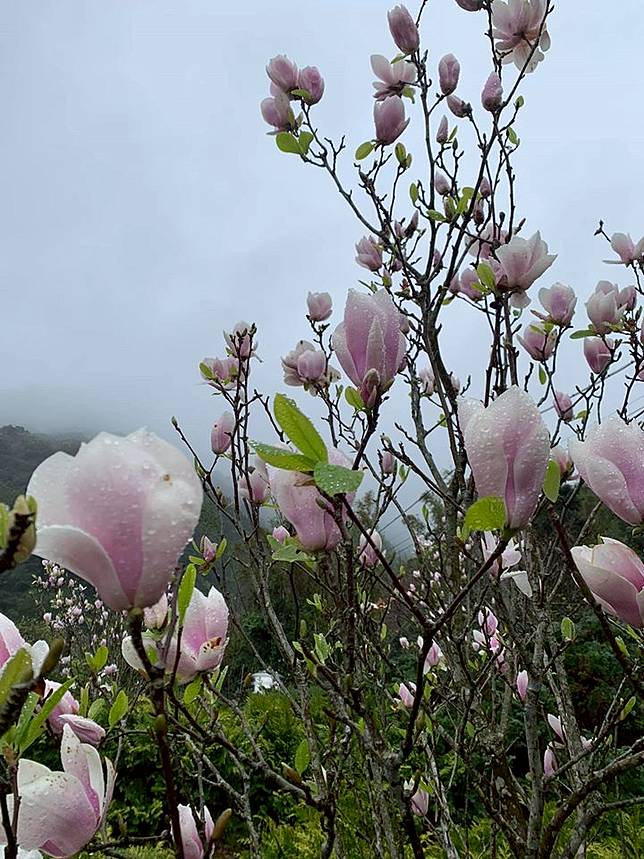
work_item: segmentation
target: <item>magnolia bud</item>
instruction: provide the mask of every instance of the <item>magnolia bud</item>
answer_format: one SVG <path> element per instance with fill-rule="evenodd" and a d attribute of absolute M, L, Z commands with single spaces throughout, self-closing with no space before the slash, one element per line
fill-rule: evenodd
<path fill-rule="evenodd" d="M 451 187 L 451 183 L 444 174 L 440 171 L 436 171 L 434 179 L 434 185 L 435 189 L 440 196 L 444 196 L 450 193 Z"/>
<path fill-rule="evenodd" d="M 292 90 L 298 88 L 298 69 L 296 64 L 291 61 L 284 55 L 278 55 L 270 60 L 266 68 L 267 73 L 270 79 L 278 89 L 287 94 Z"/>
<path fill-rule="evenodd" d="M 555 410 L 558 415 L 564 422 L 568 422 L 572 420 L 574 416 L 573 405 L 571 398 L 568 394 L 559 391 L 555 391 L 554 396 L 554 404 Z"/>
<path fill-rule="evenodd" d="M 481 181 L 479 187 L 479 192 L 484 199 L 490 196 L 492 192 L 492 188 L 488 179 L 485 175 Z"/>
<path fill-rule="evenodd" d="M 307 299 L 308 315 L 311 320 L 315 322 L 321 322 L 326 320 L 332 315 L 332 299 L 328 292 L 319 292 L 313 293 L 309 292 Z"/>
<path fill-rule="evenodd" d="M 473 12 L 478 11 L 482 8 L 483 0 L 456 0 L 456 2 L 460 7 L 466 11 L 471 11 Z"/>
<path fill-rule="evenodd" d="M 595 374 L 601 374 L 611 362 L 614 343 L 611 339 L 605 337 L 605 341 L 598 337 L 586 337 L 584 340 L 584 355 L 589 366 Z"/>
<path fill-rule="evenodd" d="M 492 72 L 485 83 L 481 96 L 482 106 L 488 111 L 493 112 L 497 111 L 500 107 L 502 103 L 503 93 L 503 89 L 500 77 L 496 72 Z"/>
<path fill-rule="evenodd" d="M 443 115 L 438 127 L 436 134 L 436 140 L 438 144 L 442 145 L 446 143 L 448 139 L 449 134 L 449 130 L 447 117 Z"/>
<path fill-rule="evenodd" d="M 450 95 L 457 87 L 460 74 L 460 65 L 456 57 L 450 53 L 442 58 L 439 63 L 438 69 L 440 89 L 444 96 Z"/>
<path fill-rule="evenodd" d="M 325 84 L 323 79 L 318 69 L 313 66 L 308 66 L 299 71 L 297 89 L 306 91 L 309 95 L 303 98 L 310 106 L 319 102 L 323 96 Z"/>
<path fill-rule="evenodd" d="M 382 473 L 388 475 L 395 474 L 396 470 L 396 461 L 391 451 L 389 450 L 384 450 L 380 452 L 380 464 Z"/>
<path fill-rule="evenodd" d="M 419 46 L 419 34 L 418 29 L 411 15 L 405 6 L 401 4 L 395 7 L 388 12 L 388 18 L 389 28 L 393 39 L 398 48 L 404 53 L 408 54 L 417 50 Z"/>
<path fill-rule="evenodd" d="M 273 538 L 279 542 L 280 544 L 284 544 L 286 540 L 290 535 L 288 531 L 285 527 L 280 525 L 274 528 L 272 534 Z"/>
<path fill-rule="evenodd" d="M 235 425 L 235 418 L 232 412 L 227 411 L 223 413 L 213 426 L 211 433 L 211 447 L 214 454 L 222 454 L 227 451 L 231 444 L 231 438 Z"/>
<path fill-rule="evenodd" d="M 447 103 L 450 110 L 456 117 L 463 118 L 471 114 L 471 106 L 455 95 L 449 95 L 447 98 Z"/>
<path fill-rule="evenodd" d="M 390 96 L 381 101 L 377 101 L 374 105 L 374 120 L 377 142 L 383 145 L 391 144 L 403 133 L 409 122 L 405 117 L 404 105 L 400 96 Z"/>

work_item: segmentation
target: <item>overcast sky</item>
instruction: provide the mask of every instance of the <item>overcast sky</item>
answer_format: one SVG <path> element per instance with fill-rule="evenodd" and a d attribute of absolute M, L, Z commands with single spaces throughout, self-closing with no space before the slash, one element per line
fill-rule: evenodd
<path fill-rule="evenodd" d="M 308 333 L 304 317 L 306 290 L 329 290 L 340 314 L 346 292 L 364 273 L 353 262 L 353 244 L 363 234 L 321 173 L 277 152 L 259 113 L 259 101 L 267 94 L 266 59 L 283 51 L 302 65 L 317 64 L 327 80 L 326 95 L 315 113 L 319 127 L 333 138 L 348 130 L 349 150 L 372 136 L 371 53 L 394 54 L 386 23 L 387 2 L 379 0 L 243 0 L 233 3 L 204 0 L 6 0 L 0 3 L 0 321 L 0 423 L 20 423 L 34 430 L 65 429 L 128 431 L 142 425 L 171 437 L 169 418 L 175 413 L 203 449 L 218 408 L 199 381 L 198 362 L 205 355 L 223 354 L 221 331 L 241 318 L 257 322 L 264 362 L 258 369 L 258 382 L 271 391 L 282 386 L 278 358 Z M 559 259 L 538 284 L 570 283 L 585 300 L 599 278 L 626 275 L 602 264 L 607 247 L 592 235 L 600 216 L 610 229 L 643 234 L 642 48 L 644 23 L 640 0 L 559 0 L 550 24 L 553 48 L 523 88 L 526 101 L 517 129 L 523 142 L 516 160 L 519 214 L 528 218 L 526 236 L 538 228 Z M 423 34 L 434 62 L 450 50 L 462 61 L 461 96 L 476 103 L 488 70 L 482 16 L 461 11 L 453 0 L 431 0 Z M 466 358 L 485 358 L 473 335 L 473 316 L 452 305 L 451 311 L 462 316 L 445 346 L 455 373 L 467 376 Z M 419 124 L 415 117 L 404 139 L 411 148 Z"/>

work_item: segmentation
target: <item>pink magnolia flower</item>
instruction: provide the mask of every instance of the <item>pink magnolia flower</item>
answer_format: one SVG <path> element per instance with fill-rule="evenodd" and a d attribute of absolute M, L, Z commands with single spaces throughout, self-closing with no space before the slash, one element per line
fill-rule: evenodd
<path fill-rule="evenodd" d="M 442 93 L 446 96 L 454 92 L 458 84 L 460 73 L 460 65 L 456 57 L 451 53 L 444 56 L 439 62 L 438 68 L 439 84 Z"/>
<path fill-rule="evenodd" d="M 543 762 L 543 770 L 545 776 L 552 776 L 557 768 L 557 763 L 552 743 L 549 743 L 545 750 Z"/>
<path fill-rule="evenodd" d="M 69 857 L 78 853 L 94 836 L 103 823 L 112 797 L 115 775 L 111 762 L 106 758 L 104 771 L 99 754 L 93 746 L 81 742 L 69 726 L 65 724 L 60 752 L 64 771 L 53 771 L 41 764 L 27 759 L 21 759 L 18 765 L 18 789 L 20 800 L 18 819 L 17 839 L 23 850 L 42 850 L 52 857 Z M 6 843 L 6 834 L 0 824 L 0 843 Z M 13 808 L 13 796 L 7 796 L 7 802 L 11 815 Z"/>
<path fill-rule="evenodd" d="M 360 563 L 364 566 L 371 567 L 375 566 L 379 561 L 377 552 L 381 552 L 383 545 L 381 535 L 375 530 L 370 531 L 370 538 L 376 548 L 369 543 L 365 536 L 361 535 L 359 542 L 359 554 L 358 558 Z"/>
<path fill-rule="evenodd" d="M 358 264 L 367 269 L 374 272 L 379 270 L 382 266 L 382 250 L 376 239 L 371 237 L 364 237 L 355 245 L 357 253 L 355 259 Z"/>
<path fill-rule="evenodd" d="M 488 78 L 481 93 L 481 102 L 484 109 L 493 112 L 497 111 L 501 106 L 503 99 L 503 89 L 501 79 L 496 72 L 492 72 Z"/>
<path fill-rule="evenodd" d="M 507 547 L 493 565 L 490 570 L 493 574 L 498 576 L 501 572 L 514 566 L 520 562 L 521 558 L 521 553 L 516 547 L 514 540 L 510 540 Z M 499 542 L 492 532 L 483 532 L 482 552 L 485 561 L 493 554 Z"/>
<path fill-rule="evenodd" d="M 557 340 L 557 336 L 554 329 L 548 332 L 538 326 L 530 323 L 524 330 L 524 337 L 518 335 L 517 339 L 534 360 L 540 362 L 545 362 L 552 356 Z"/>
<path fill-rule="evenodd" d="M 211 448 L 213 452 L 218 455 L 225 453 L 230 447 L 235 424 L 235 418 L 232 412 L 226 411 L 220 417 L 213 426 L 211 433 Z"/>
<path fill-rule="evenodd" d="M 409 684 L 401 683 L 398 689 L 398 696 L 403 705 L 410 710 L 413 706 L 416 690 L 416 684 L 411 682 Z"/>
<path fill-rule="evenodd" d="M 312 321 L 319 322 L 326 321 L 332 314 L 332 299 L 328 292 L 309 292 L 307 299 L 308 316 Z"/>
<path fill-rule="evenodd" d="M 524 307 L 530 302 L 525 293 L 531 286 L 554 262 L 556 255 L 548 254 L 548 246 L 541 238 L 539 231 L 528 240 L 515 236 L 507 243 L 497 248 L 496 255 L 507 282 L 507 288 L 514 293 L 512 302 L 515 306 Z"/>
<path fill-rule="evenodd" d="M 459 274 L 455 276 L 449 286 L 450 290 L 456 294 L 460 294 L 464 295 L 473 301 L 478 301 L 482 299 L 484 294 L 482 288 L 478 275 L 474 269 L 468 267 Z"/>
<path fill-rule="evenodd" d="M 483 0 L 456 0 L 456 2 L 463 10 L 473 12 L 478 11 L 482 8 Z"/>
<path fill-rule="evenodd" d="M 332 339 L 332 344 L 343 371 L 360 390 L 364 402 L 368 407 L 373 405 L 379 393 L 384 393 L 392 384 L 396 375 L 404 365 L 406 340 L 401 331 L 401 316 L 385 289 L 369 295 L 349 290 L 343 321 L 335 330 Z"/>
<path fill-rule="evenodd" d="M 83 444 L 75 457 L 59 451 L 35 468 L 27 491 L 38 500 L 38 543 L 35 553 L 70 570 L 94 585 L 105 605 L 117 610 L 153 605 L 166 590 L 179 556 L 192 534 L 199 518 L 202 501 L 202 487 L 190 461 L 172 445 L 145 430 L 139 430 L 123 438 L 102 432 L 87 444 Z"/>
<path fill-rule="evenodd" d="M 24 639 L 13 621 L 5 615 L 0 613 L 0 669 L 20 650 L 26 650 L 31 656 L 34 676 L 38 675 L 43 662 L 49 651 L 49 647 L 47 643 L 41 640 L 32 645 L 28 644 Z"/>
<path fill-rule="evenodd" d="M 178 804 L 179 820 L 179 824 L 185 859 L 203 859 L 207 848 L 212 838 L 214 830 L 214 824 L 208 808 L 204 805 L 204 825 L 205 845 L 202 841 L 199 834 L 193 812 L 189 806 Z"/>
<path fill-rule="evenodd" d="M 555 391 L 553 399 L 555 410 L 557 414 L 564 422 L 568 422 L 572 420 L 574 416 L 574 412 L 572 400 L 568 394 L 563 392 Z"/>
<path fill-rule="evenodd" d="M 429 806 L 429 794 L 425 789 L 418 787 L 410 798 L 410 805 L 413 814 L 422 817 L 426 816 Z M 404 781 L 404 787 L 406 791 L 411 792 L 414 788 L 414 782 L 410 781 Z"/>
<path fill-rule="evenodd" d="M 621 304 L 618 286 L 607 281 L 599 281 L 594 292 L 586 303 L 587 314 L 597 332 L 603 333 L 610 330 L 612 326 L 620 322 L 625 308 Z"/>
<path fill-rule="evenodd" d="M 79 740 L 92 746 L 97 746 L 105 736 L 105 730 L 93 720 L 78 715 L 80 707 L 79 703 L 68 689 L 46 719 L 53 733 L 60 736 L 63 732 L 64 728 L 67 724 Z M 45 680 L 45 694 L 43 700 L 60 688 L 61 684 L 50 680 Z"/>
<path fill-rule="evenodd" d="M 277 92 L 276 95 L 263 99 L 260 105 L 261 114 L 264 120 L 278 131 L 288 131 L 294 126 L 294 119 L 288 96 L 281 92 Z"/>
<path fill-rule="evenodd" d="M 164 592 L 157 603 L 150 607 L 144 608 L 144 624 L 147 629 L 160 629 L 164 627 L 168 618 L 169 605 L 167 596 Z M 203 537 L 204 543 L 209 538 Z M 205 558 L 207 552 L 203 552 Z M 212 558 L 206 558 L 206 560 L 212 560 Z"/>
<path fill-rule="evenodd" d="M 298 88 L 298 68 L 296 64 L 288 59 L 285 55 L 278 55 L 270 60 L 266 68 L 268 76 L 274 85 L 282 92 L 288 94 L 294 89 Z"/>
<path fill-rule="evenodd" d="M 546 319 L 564 327 L 570 325 L 574 312 L 577 300 L 575 293 L 570 287 L 558 282 L 549 288 L 541 288 L 538 293 L 539 299 L 547 313 Z"/>
<path fill-rule="evenodd" d="M 528 672 L 525 670 L 521 670 L 523 671 L 518 672 L 516 679 L 516 684 L 517 692 L 521 701 L 524 702 L 526 697 L 528 687 L 529 679 Z"/>
<path fill-rule="evenodd" d="M 325 386 L 339 377 L 338 371 L 327 364 L 327 359 L 324 351 L 316 349 L 314 345 L 307 341 L 301 339 L 294 349 L 281 359 L 285 383 L 291 386 L 302 386 L 315 395 L 320 386 Z"/>
<path fill-rule="evenodd" d="M 614 341 L 606 337 L 602 338 L 598 337 L 585 337 L 583 348 L 586 360 L 592 371 L 596 374 L 601 374 L 612 361 L 615 346 Z"/>
<path fill-rule="evenodd" d="M 401 95 L 405 87 L 415 82 L 417 75 L 415 66 L 406 60 L 402 60 L 396 63 L 391 63 L 382 55 L 373 54 L 371 58 L 371 66 L 374 73 L 380 80 L 372 82 L 375 90 L 374 98 L 381 101 L 389 96 Z"/>
<path fill-rule="evenodd" d="M 573 547 L 571 551 L 579 572 L 590 589 L 598 603 L 609 612 L 636 628 L 644 627 L 644 565 L 636 553 L 630 548 L 618 541 L 607 537 L 602 537 L 602 542 L 592 548 L 584 546 Z"/>
<path fill-rule="evenodd" d="M 310 476 L 302 473 L 269 467 L 270 483 L 271 492 L 283 516 L 295 529 L 297 537 L 305 550 L 309 551 L 332 550 L 341 542 L 342 536 L 332 512 L 315 486 Z M 352 463 L 339 451 L 332 448 L 329 452 L 329 463 L 350 468 Z M 349 494 L 347 499 L 351 501 L 355 494 Z"/>
<path fill-rule="evenodd" d="M 206 535 L 203 535 L 200 542 L 200 550 L 205 561 L 210 562 L 215 561 L 218 545 L 212 542 Z"/>
<path fill-rule="evenodd" d="M 305 91 L 309 94 L 304 99 L 308 105 L 312 105 L 317 104 L 322 98 L 325 87 L 324 80 L 316 66 L 307 66 L 299 71 L 297 89 Z"/>
<path fill-rule="evenodd" d="M 427 654 L 424 664 L 423 670 L 425 674 L 432 669 L 440 665 L 444 660 L 443 652 L 437 642 L 434 640 Z M 421 642 L 420 646 L 422 646 Z"/>
<path fill-rule="evenodd" d="M 176 662 L 177 646 L 180 652 L 177 668 L 177 678 L 180 683 L 187 683 L 200 673 L 214 671 L 221 663 L 227 643 L 228 616 L 229 612 L 225 599 L 219 590 L 213 586 L 206 595 L 195 587 L 186 612 L 180 638 L 173 637 L 167 652 L 166 669 L 172 671 Z"/>
<path fill-rule="evenodd" d="M 418 49 L 420 39 L 418 29 L 414 20 L 405 6 L 401 4 L 391 9 L 388 13 L 388 22 L 390 31 L 393 39 L 400 51 L 406 54 L 412 53 Z"/>
<path fill-rule="evenodd" d="M 631 525 L 640 525 L 644 520 L 644 433 L 635 422 L 627 424 L 617 414 L 591 430 L 585 441 L 571 440 L 569 444 L 570 455 L 583 480 L 598 497 L 618 516 Z"/>
<path fill-rule="evenodd" d="M 386 449 L 379 453 L 380 466 L 383 474 L 388 475 L 395 474 L 397 469 L 396 460 L 390 450 Z"/>
<path fill-rule="evenodd" d="M 253 462 L 254 465 L 253 470 L 240 477 L 237 484 L 240 497 L 248 501 L 253 504 L 263 504 L 268 498 L 270 494 L 268 475 L 264 462 L 258 457 L 254 457 Z"/>
<path fill-rule="evenodd" d="M 211 385 L 217 388 L 222 388 L 227 389 L 233 386 L 240 372 L 239 361 L 231 357 L 221 359 L 217 358 L 204 358 L 201 363 L 207 369 L 207 375 L 202 368 L 202 376 Z"/>
<path fill-rule="evenodd" d="M 550 38 L 544 23 L 548 3 L 546 0 L 493 0 L 492 7 L 492 23 L 496 50 L 501 55 L 503 63 L 513 62 L 520 69 L 526 66 L 526 72 L 532 72 L 544 57 L 543 52 L 550 48 Z M 529 57 L 536 42 L 538 46 L 531 57 Z"/>
<path fill-rule="evenodd" d="M 614 233 L 611 238 L 611 247 L 619 257 L 619 260 L 605 260 L 605 262 L 612 264 L 617 264 L 630 265 L 634 262 L 641 262 L 644 257 L 644 236 L 636 244 L 629 234 L 619 233 Z"/>
<path fill-rule="evenodd" d="M 419 377 L 422 387 L 422 391 L 425 395 L 430 396 L 434 393 L 435 387 L 435 378 L 431 366 L 427 366 L 419 371 Z"/>
<path fill-rule="evenodd" d="M 549 434 L 541 416 L 531 397 L 514 385 L 503 393 L 486 408 L 479 401 L 461 400 L 459 407 L 459 420 L 467 454 L 479 497 L 494 496 L 504 499 L 507 513 L 507 526 L 513 529 L 523 528 L 534 513 L 541 490 L 550 452 Z"/>
<path fill-rule="evenodd" d="M 377 101 L 374 105 L 374 122 L 377 142 L 383 145 L 392 144 L 403 132 L 409 123 L 409 119 L 405 117 L 405 109 L 402 99 L 398 96 L 388 96 L 381 101 Z"/>
<path fill-rule="evenodd" d="M 574 468 L 573 462 L 567 450 L 558 445 L 551 449 L 550 458 L 557 463 L 560 469 L 562 481 L 563 480 L 569 479 L 572 475 Z"/>
<path fill-rule="evenodd" d="M 280 525 L 275 527 L 272 532 L 272 537 L 280 543 L 284 544 L 286 540 L 290 535 L 288 531 L 284 526 Z"/>
<path fill-rule="evenodd" d="M 224 331 L 224 336 L 230 355 L 234 358 L 240 360 L 244 360 L 254 356 L 257 345 L 257 340 L 255 339 L 254 326 L 244 321 L 240 321 L 236 323 L 231 332 Z"/>
<path fill-rule="evenodd" d="M 565 737 L 564 732 L 561 721 L 559 717 L 549 713 L 547 716 L 547 720 L 550 727 L 557 736 L 562 743 L 565 741 Z"/>

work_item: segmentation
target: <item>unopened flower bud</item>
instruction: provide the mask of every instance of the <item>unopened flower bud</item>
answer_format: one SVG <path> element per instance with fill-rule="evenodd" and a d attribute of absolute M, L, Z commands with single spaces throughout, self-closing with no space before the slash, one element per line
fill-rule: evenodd
<path fill-rule="evenodd" d="M 266 68 L 268 76 L 278 89 L 287 94 L 292 90 L 298 88 L 298 69 L 296 64 L 291 61 L 284 55 L 278 55 L 270 60 Z"/>
<path fill-rule="evenodd" d="M 218 455 L 226 452 L 231 444 L 231 439 L 235 425 L 235 419 L 232 412 L 227 411 L 223 413 L 213 426 L 211 433 L 211 446 L 213 453 Z"/>
<path fill-rule="evenodd" d="M 444 56 L 440 61 L 438 67 L 439 83 L 442 94 L 447 96 L 454 92 L 458 84 L 460 73 L 460 65 L 456 57 L 451 53 Z"/>
<path fill-rule="evenodd" d="M 573 405 L 571 397 L 567 393 L 555 391 L 553 400 L 556 413 L 564 422 L 568 422 L 572 420 L 574 416 Z"/>
<path fill-rule="evenodd" d="M 325 86 L 324 81 L 318 69 L 313 66 L 308 66 L 299 71 L 297 88 L 308 93 L 304 100 L 310 105 L 318 103 L 321 99 L 323 95 Z"/>
<path fill-rule="evenodd" d="M 418 29 L 411 15 L 405 6 L 401 4 L 395 7 L 388 12 L 388 18 L 389 28 L 393 39 L 398 48 L 405 54 L 410 54 L 418 49 L 420 39 Z"/>
<path fill-rule="evenodd" d="M 315 293 L 309 292 L 307 299 L 308 317 L 315 322 L 321 322 L 327 320 L 332 314 L 332 299 L 328 292 L 317 292 Z"/>
<path fill-rule="evenodd" d="M 438 127 L 436 134 L 436 140 L 438 144 L 442 145 L 446 143 L 448 139 L 449 133 L 449 129 L 447 117 L 443 115 Z"/>
<path fill-rule="evenodd" d="M 462 100 L 459 96 L 452 95 L 447 96 L 447 103 L 450 110 L 456 117 L 463 118 L 471 114 L 471 105 Z"/>
<path fill-rule="evenodd" d="M 481 96 L 481 102 L 484 109 L 495 113 L 501 106 L 503 97 L 503 89 L 500 77 L 496 72 L 492 72 L 485 83 Z"/>
<path fill-rule="evenodd" d="M 273 538 L 279 542 L 280 544 L 284 544 L 286 540 L 290 535 L 288 531 L 284 526 L 281 525 L 274 528 L 272 534 Z"/>
<path fill-rule="evenodd" d="M 434 187 L 436 191 L 440 196 L 444 196 L 450 193 L 451 187 L 451 183 L 445 175 L 445 174 L 440 171 L 436 171 L 434 178 Z"/>

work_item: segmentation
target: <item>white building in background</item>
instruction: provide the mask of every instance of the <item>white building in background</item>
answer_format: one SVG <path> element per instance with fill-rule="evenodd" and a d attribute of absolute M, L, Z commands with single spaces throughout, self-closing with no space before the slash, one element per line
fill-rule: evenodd
<path fill-rule="evenodd" d="M 252 674 L 252 691 L 255 693 L 263 692 L 271 689 L 275 687 L 277 682 L 276 677 L 267 671 L 261 671 Z"/>

